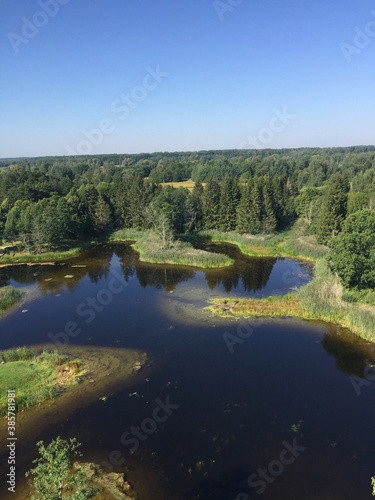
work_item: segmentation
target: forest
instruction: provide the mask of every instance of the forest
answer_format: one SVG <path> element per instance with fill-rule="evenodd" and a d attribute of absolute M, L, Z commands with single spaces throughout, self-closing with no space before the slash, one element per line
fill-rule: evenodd
<path fill-rule="evenodd" d="M 240 234 L 271 234 L 289 227 L 298 219 L 303 219 L 309 234 L 314 235 L 319 243 L 326 245 L 341 232 L 347 219 L 360 211 L 363 226 L 370 227 L 375 207 L 375 146 L 358 146 L 349 148 L 209 151 L 185 153 L 157 153 L 130 155 L 99 155 L 95 156 L 27 158 L 0 160 L 0 235 L 4 243 L 17 243 L 20 251 L 39 253 L 45 246 L 52 248 L 67 240 L 83 240 L 104 236 L 116 230 L 125 228 L 152 229 L 163 235 L 163 244 L 173 241 L 176 236 L 201 230 L 235 231 Z M 189 180 L 193 181 L 190 188 L 166 185 L 172 182 L 177 183 Z M 370 273 L 360 286 L 373 286 L 375 277 Z M 347 278 L 348 284 L 353 284 L 352 278 Z M 335 239 L 333 247 L 340 245 Z"/>

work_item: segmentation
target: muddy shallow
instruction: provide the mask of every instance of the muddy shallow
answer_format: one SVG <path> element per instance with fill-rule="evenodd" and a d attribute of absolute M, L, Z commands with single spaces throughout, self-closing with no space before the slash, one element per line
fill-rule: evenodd
<path fill-rule="evenodd" d="M 118 451 L 116 470 L 128 468 L 139 499 L 200 499 L 233 500 L 242 492 L 253 498 L 273 499 L 344 500 L 371 498 L 370 478 L 374 473 L 374 444 L 371 439 L 374 410 L 374 384 L 367 381 L 357 392 L 353 383 L 363 380 L 365 369 L 374 358 L 373 348 L 344 330 L 321 323 L 314 324 L 295 319 L 255 320 L 247 323 L 212 317 L 202 309 L 209 298 L 225 296 L 265 296 L 286 292 L 310 280 L 311 267 L 285 259 L 238 259 L 235 266 L 221 271 L 199 271 L 189 268 L 138 263 L 137 254 L 126 244 L 111 244 L 101 246 L 58 266 L 18 266 L 0 269 L 2 283 L 9 282 L 16 286 L 34 286 L 40 295 L 0 320 L 0 348 L 56 342 L 67 348 L 78 347 L 96 358 L 95 348 L 104 347 L 119 351 L 124 347 L 147 353 L 153 365 L 129 379 L 119 380 L 111 390 L 101 391 L 90 400 L 81 400 L 79 406 L 65 404 L 59 422 L 52 417 L 38 420 L 35 433 L 28 431 L 20 416 L 20 449 L 28 450 L 19 464 L 20 472 L 25 468 L 36 440 L 76 436 L 82 443 L 86 460 L 108 462 L 112 452 Z M 285 446 L 295 441 L 304 449 L 279 475 L 273 476 L 262 494 L 248 484 L 249 477 L 278 459 Z M 158 400 L 175 405 L 164 421 L 151 423 Z M 135 447 L 133 430 L 141 428 L 141 437 Z M 101 400 L 102 392 L 108 392 L 106 401 Z M 66 324 L 77 324 L 71 331 Z M 79 332 L 73 337 L 66 332 Z"/>

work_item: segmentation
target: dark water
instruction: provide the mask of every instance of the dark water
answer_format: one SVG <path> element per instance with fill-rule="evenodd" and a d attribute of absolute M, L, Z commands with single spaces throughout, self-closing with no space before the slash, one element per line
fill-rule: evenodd
<path fill-rule="evenodd" d="M 245 258 L 230 246 L 220 247 L 237 258 L 236 265 L 225 270 L 204 272 L 180 267 L 150 265 L 138 262 L 137 254 L 125 244 L 107 244 L 90 251 L 64 265 L 48 266 L 17 266 L 0 269 L 0 282 L 22 287 L 35 287 L 43 296 L 24 305 L 27 313 L 17 310 L 0 321 L 0 348 L 51 342 L 138 348 L 147 352 L 154 361 L 154 368 L 150 376 L 131 390 L 120 388 L 104 402 L 99 401 L 80 411 L 57 429 L 46 429 L 46 437 L 74 435 L 81 441 L 87 458 L 113 462 L 117 471 L 130 463 L 140 500 L 191 499 L 243 500 L 247 498 L 274 499 L 348 500 L 371 498 L 370 477 L 375 474 L 375 448 L 373 438 L 374 400 L 375 383 L 368 381 L 357 392 L 353 385 L 362 380 L 373 353 L 371 348 L 345 331 L 332 326 L 288 319 L 236 322 L 212 317 L 201 309 L 210 297 L 233 296 L 265 296 L 284 293 L 310 280 L 310 268 L 289 260 Z M 75 322 L 81 333 L 70 338 L 64 331 L 68 322 Z M 151 496 L 145 486 L 149 481 L 156 485 Z"/>

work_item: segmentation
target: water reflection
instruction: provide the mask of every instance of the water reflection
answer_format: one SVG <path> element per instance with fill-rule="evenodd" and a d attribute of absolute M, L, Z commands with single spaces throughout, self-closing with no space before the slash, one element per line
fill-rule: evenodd
<path fill-rule="evenodd" d="M 347 374 L 364 378 L 365 370 L 369 361 L 374 359 L 374 354 L 370 346 L 362 341 L 355 341 L 352 334 L 346 329 L 333 325 L 327 324 L 327 330 L 322 341 L 322 345 L 329 356 L 333 356 L 336 361 L 336 367 L 341 371 Z"/>
<path fill-rule="evenodd" d="M 210 289 L 212 290 L 221 285 L 223 286 L 228 295 L 233 290 L 238 288 L 240 281 L 245 292 L 256 292 L 262 290 L 267 284 L 270 278 L 271 273 L 277 261 L 277 258 L 249 258 L 245 261 L 243 260 L 237 261 L 235 266 L 221 270 L 205 271 L 205 278 Z"/>
<path fill-rule="evenodd" d="M 123 274 L 126 281 L 132 278 L 136 277 L 141 287 L 145 288 L 148 286 L 172 292 L 178 284 L 194 279 L 198 273 L 203 276 L 210 290 L 221 288 L 228 294 L 235 290 L 246 294 L 259 292 L 265 288 L 270 279 L 272 273 L 279 273 L 278 280 L 288 284 L 282 275 L 286 273 L 282 266 L 277 268 L 276 264 L 282 264 L 283 260 L 274 258 L 259 258 L 243 256 L 239 250 L 227 245 L 207 245 L 210 251 L 226 253 L 236 260 L 236 264 L 228 268 L 202 271 L 197 271 L 192 268 L 186 267 L 166 265 L 157 265 L 141 262 L 138 253 L 128 244 L 111 243 L 101 245 L 63 263 L 58 263 L 54 265 L 21 265 L 5 267 L 0 269 L 0 286 L 11 284 L 15 286 L 23 286 L 33 284 L 37 284 L 42 294 L 59 293 L 65 289 L 74 290 L 80 281 L 87 277 L 94 284 L 106 279 L 110 270 L 112 259 L 118 259 Z M 288 275 L 296 274 L 290 285 L 300 285 L 305 283 L 311 279 L 311 269 L 290 261 Z M 289 291 L 291 287 L 287 286 L 285 290 Z"/>
<path fill-rule="evenodd" d="M 182 320 L 175 321 L 161 309 L 160 302 L 176 302 L 177 306 L 201 311 L 208 297 L 225 293 L 266 296 L 280 289 L 285 292 L 310 279 L 309 269 L 286 259 L 256 259 L 237 256 L 236 265 L 224 270 L 200 271 L 191 268 L 140 263 L 137 253 L 128 245 L 115 243 L 100 246 L 62 264 L 41 266 L 16 266 L 0 269 L 0 282 L 21 286 L 34 284 L 47 296 L 28 305 L 24 315 L 20 309 L 1 319 L 1 348 L 44 343 L 63 330 L 68 322 L 75 321 L 82 332 L 68 341 L 86 347 L 89 354 L 92 346 L 131 347 L 147 352 L 155 362 L 152 374 L 130 390 L 121 382 L 113 393 L 105 394 L 87 407 L 77 408 L 72 416 L 53 426 L 46 422 L 46 429 L 37 437 L 32 428 L 22 446 L 35 447 L 35 440 L 55 437 L 57 431 L 64 438 L 75 436 L 82 442 L 85 456 L 106 459 L 113 450 L 120 450 L 126 459 L 127 466 L 154 468 L 169 494 L 159 490 L 150 495 L 142 492 L 142 485 L 149 482 L 148 474 L 138 475 L 139 498 L 189 500 L 202 499 L 233 500 L 241 490 L 253 498 L 255 491 L 249 489 L 248 477 L 260 467 L 266 467 L 279 456 L 283 441 L 297 440 L 308 450 L 285 474 L 268 487 L 262 498 L 284 500 L 295 498 L 339 498 L 343 500 L 365 498 L 373 468 L 374 446 L 368 438 L 372 432 L 374 384 L 368 385 L 359 399 L 347 374 L 362 376 L 366 362 L 373 354 L 369 345 L 342 329 L 321 323 L 313 324 L 299 320 L 266 320 L 254 325 L 254 332 L 230 355 L 223 339 L 224 332 L 238 335 L 238 323 L 229 319 L 213 318 L 202 312 L 194 325 L 184 322 L 184 313 L 179 313 Z M 124 432 L 151 416 L 155 397 L 165 401 L 169 396 L 172 403 L 182 406 L 133 455 L 120 439 Z M 112 279 L 123 275 L 129 284 L 95 315 L 95 321 L 87 322 L 87 315 L 77 315 L 77 307 L 107 288 Z M 20 471 L 31 466 L 20 453 L 18 466 Z M 52 295 L 60 290 L 64 291 L 59 297 Z"/>

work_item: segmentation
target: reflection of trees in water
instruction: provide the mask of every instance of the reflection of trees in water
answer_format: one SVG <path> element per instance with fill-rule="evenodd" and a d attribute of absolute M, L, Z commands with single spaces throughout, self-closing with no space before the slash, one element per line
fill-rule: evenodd
<path fill-rule="evenodd" d="M 336 360 L 336 367 L 343 372 L 351 375 L 355 375 L 364 378 L 365 369 L 368 363 L 367 356 L 373 357 L 364 342 L 354 337 L 354 335 L 342 328 L 332 325 L 327 325 L 328 333 L 324 333 L 324 337 L 322 344 L 328 355 L 333 356 Z"/>
<path fill-rule="evenodd" d="M 42 295 L 52 294 L 61 292 L 65 289 L 74 290 L 82 279 L 87 275 L 92 283 L 96 283 L 100 280 L 107 277 L 109 272 L 113 251 L 110 245 L 102 245 L 90 251 L 86 252 L 82 255 L 54 265 L 17 265 L 6 267 L 2 275 L 3 279 L 8 282 L 11 279 L 22 285 L 26 285 L 37 284 L 40 290 Z M 71 267 L 77 264 L 87 266 L 85 267 Z M 73 276 L 72 278 L 65 278 L 66 275 Z"/>
<path fill-rule="evenodd" d="M 168 291 L 173 291 L 179 282 L 187 281 L 195 276 L 195 271 L 189 269 L 172 266 L 154 265 L 142 262 L 139 259 L 139 254 L 129 245 L 122 245 L 122 249 L 116 252 L 119 255 L 121 268 L 126 281 L 133 277 L 136 274 L 138 280 L 141 287 L 146 288 L 147 286 L 154 287 L 158 289 L 164 289 Z"/>
<path fill-rule="evenodd" d="M 129 245 L 123 245 L 122 250 L 116 252 L 119 257 L 120 261 L 120 267 L 127 283 L 130 279 L 134 277 L 135 273 L 135 268 L 138 264 L 139 260 L 139 254 Z"/>
<path fill-rule="evenodd" d="M 140 262 L 136 269 L 137 278 L 141 286 L 144 287 L 150 286 L 159 289 L 163 288 L 168 291 L 173 291 L 180 282 L 187 281 L 195 276 L 195 271 L 189 269 L 163 266 L 149 266 Z"/>
<path fill-rule="evenodd" d="M 232 289 L 236 289 L 240 280 L 241 280 L 243 287 L 246 292 L 256 292 L 262 290 L 266 285 L 270 277 L 273 267 L 278 259 L 274 258 L 257 258 L 253 258 L 241 259 L 236 262 L 236 265 L 226 269 L 205 271 L 205 276 L 207 283 L 211 290 L 223 284 L 225 291 L 229 294 Z"/>
<path fill-rule="evenodd" d="M 103 279 L 107 279 L 110 268 L 112 257 L 116 250 L 116 245 L 112 244 L 103 244 L 96 247 L 88 253 L 90 258 L 86 264 L 87 266 L 87 274 L 91 282 L 92 283 L 96 284 Z"/>
<path fill-rule="evenodd" d="M 196 271 L 186 267 L 156 265 L 140 262 L 139 255 L 129 244 L 119 243 L 106 243 L 98 246 L 76 257 L 55 265 L 39 265 L 31 266 L 23 265 L 6 267 L 1 275 L 0 282 L 6 284 L 11 278 L 22 285 L 31 284 L 38 284 L 42 294 L 59 293 L 65 289 L 73 290 L 84 277 L 88 276 L 91 282 L 96 284 L 102 280 L 109 278 L 112 258 L 117 257 L 126 282 L 136 275 L 140 284 L 144 288 L 148 286 L 173 291 L 179 282 L 184 282 L 194 278 Z M 249 258 L 244 256 L 236 249 L 230 246 L 229 255 L 236 259 L 236 265 L 228 268 L 206 271 L 205 276 L 208 285 L 211 289 L 222 285 L 228 294 L 232 289 L 236 289 L 241 281 L 245 291 L 258 291 L 265 287 L 277 258 Z M 215 251 L 223 251 L 222 246 L 214 246 Z M 65 278 L 66 275 L 72 275 L 72 278 Z M 72 267 L 76 265 L 86 267 Z"/>

